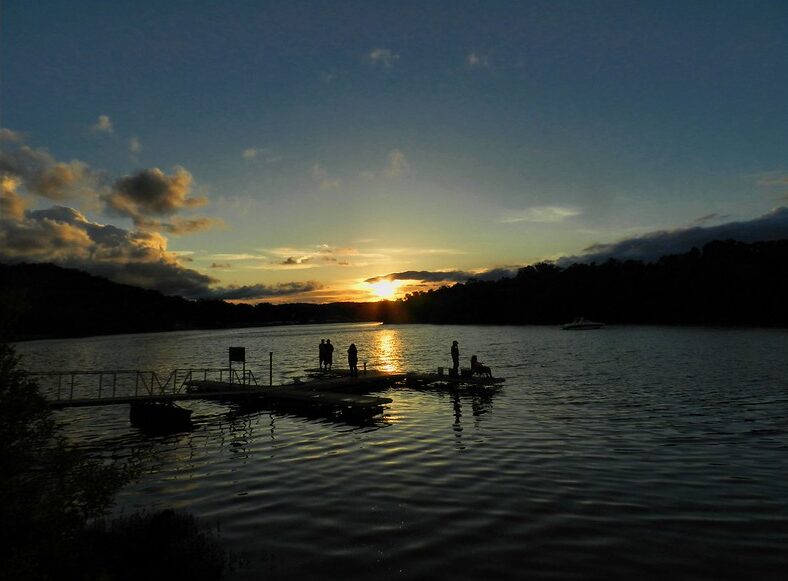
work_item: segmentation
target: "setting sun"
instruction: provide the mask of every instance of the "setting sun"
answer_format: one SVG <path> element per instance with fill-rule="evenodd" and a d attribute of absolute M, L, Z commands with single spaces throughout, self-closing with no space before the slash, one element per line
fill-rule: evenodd
<path fill-rule="evenodd" d="M 371 290 L 374 295 L 380 298 L 387 299 L 392 298 L 397 291 L 401 284 L 401 281 L 395 280 L 381 280 L 374 283 L 370 283 Z"/>

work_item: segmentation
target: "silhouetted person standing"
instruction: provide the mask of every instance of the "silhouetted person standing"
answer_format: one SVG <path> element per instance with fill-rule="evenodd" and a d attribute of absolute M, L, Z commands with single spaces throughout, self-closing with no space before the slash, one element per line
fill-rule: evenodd
<path fill-rule="evenodd" d="M 331 344 L 330 339 L 326 339 L 325 354 L 325 364 L 327 370 L 331 370 L 332 365 L 333 361 L 333 356 L 334 346 Z"/>
<path fill-rule="evenodd" d="M 325 361 L 325 351 L 326 353 L 325 344 L 325 339 L 321 339 L 321 342 L 319 346 L 319 367 L 321 371 L 324 369 Z"/>
<path fill-rule="evenodd" d="M 356 346 L 352 342 L 347 351 L 348 355 L 348 362 L 351 376 L 358 376 L 357 362 L 358 364 L 358 352 Z"/>
<path fill-rule="evenodd" d="M 453 365 L 453 375 L 457 375 L 459 372 L 459 365 L 460 365 L 459 361 L 460 355 L 459 350 L 458 343 L 455 339 L 452 344 L 451 350 L 451 354 Z"/>

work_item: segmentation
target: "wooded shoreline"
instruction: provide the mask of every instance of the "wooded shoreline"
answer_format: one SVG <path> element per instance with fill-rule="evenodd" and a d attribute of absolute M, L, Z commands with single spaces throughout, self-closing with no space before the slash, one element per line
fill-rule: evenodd
<path fill-rule="evenodd" d="M 716 241 L 682 254 L 666 256 L 652 263 L 610 260 L 601 264 L 575 264 L 563 268 L 547 262 L 521 268 L 514 277 L 493 281 L 473 281 L 407 295 L 404 299 L 369 303 L 232 304 L 219 300 L 190 300 L 132 286 L 118 284 L 84 272 L 48 264 L 0 264 L 0 325 L 5 329 L 17 329 L 13 341 L 148 332 L 242 328 L 281 325 L 366 322 L 463 324 L 560 325 L 580 315 L 609 324 L 641 324 L 788 327 L 788 240 L 747 244 L 733 241 Z"/>

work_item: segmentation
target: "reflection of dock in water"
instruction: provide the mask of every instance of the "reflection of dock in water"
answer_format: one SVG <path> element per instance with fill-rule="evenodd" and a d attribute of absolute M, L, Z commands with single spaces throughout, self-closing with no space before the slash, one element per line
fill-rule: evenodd
<path fill-rule="evenodd" d="M 499 386 L 505 382 L 505 378 L 489 377 L 479 377 L 457 376 L 439 374 L 410 372 L 405 375 L 406 384 L 416 386 L 429 386 L 434 385 L 454 387 L 473 387 L 486 388 Z"/>
<path fill-rule="evenodd" d="M 303 384 L 316 389 L 331 389 L 338 386 L 349 387 L 379 387 L 382 379 L 388 378 L 388 383 L 404 380 L 406 385 L 427 387 L 431 386 L 466 387 L 490 387 L 499 386 L 506 382 L 505 378 L 462 375 L 451 375 L 443 373 L 407 372 L 387 372 L 374 370 L 362 371 L 356 376 L 350 376 L 349 370 L 343 369 L 324 371 L 316 369 L 309 369 L 304 371 L 312 378 Z"/>
<path fill-rule="evenodd" d="M 297 407 L 324 408 L 340 411 L 379 412 L 384 405 L 393 402 L 390 398 L 351 393 L 351 390 L 367 390 L 400 379 L 396 374 L 376 374 L 367 378 L 359 377 L 335 378 L 331 380 L 320 381 L 300 382 L 272 387 L 250 387 L 241 391 L 232 389 L 230 384 L 215 381 L 197 380 L 187 383 L 187 389 L 191 395 L 199 395 L 206 399 L 213 399 L 243 403 L 284 404 Z"/>

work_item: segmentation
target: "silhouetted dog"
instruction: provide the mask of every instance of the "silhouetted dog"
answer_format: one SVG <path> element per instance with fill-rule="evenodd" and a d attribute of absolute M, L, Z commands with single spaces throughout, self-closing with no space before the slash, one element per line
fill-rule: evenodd
<path fill-rule="evenodd" d="M 473 374 L 483 375 L 489 378 L 492 378 L 491 367 L 479 364 L 472 369 Z"/>

